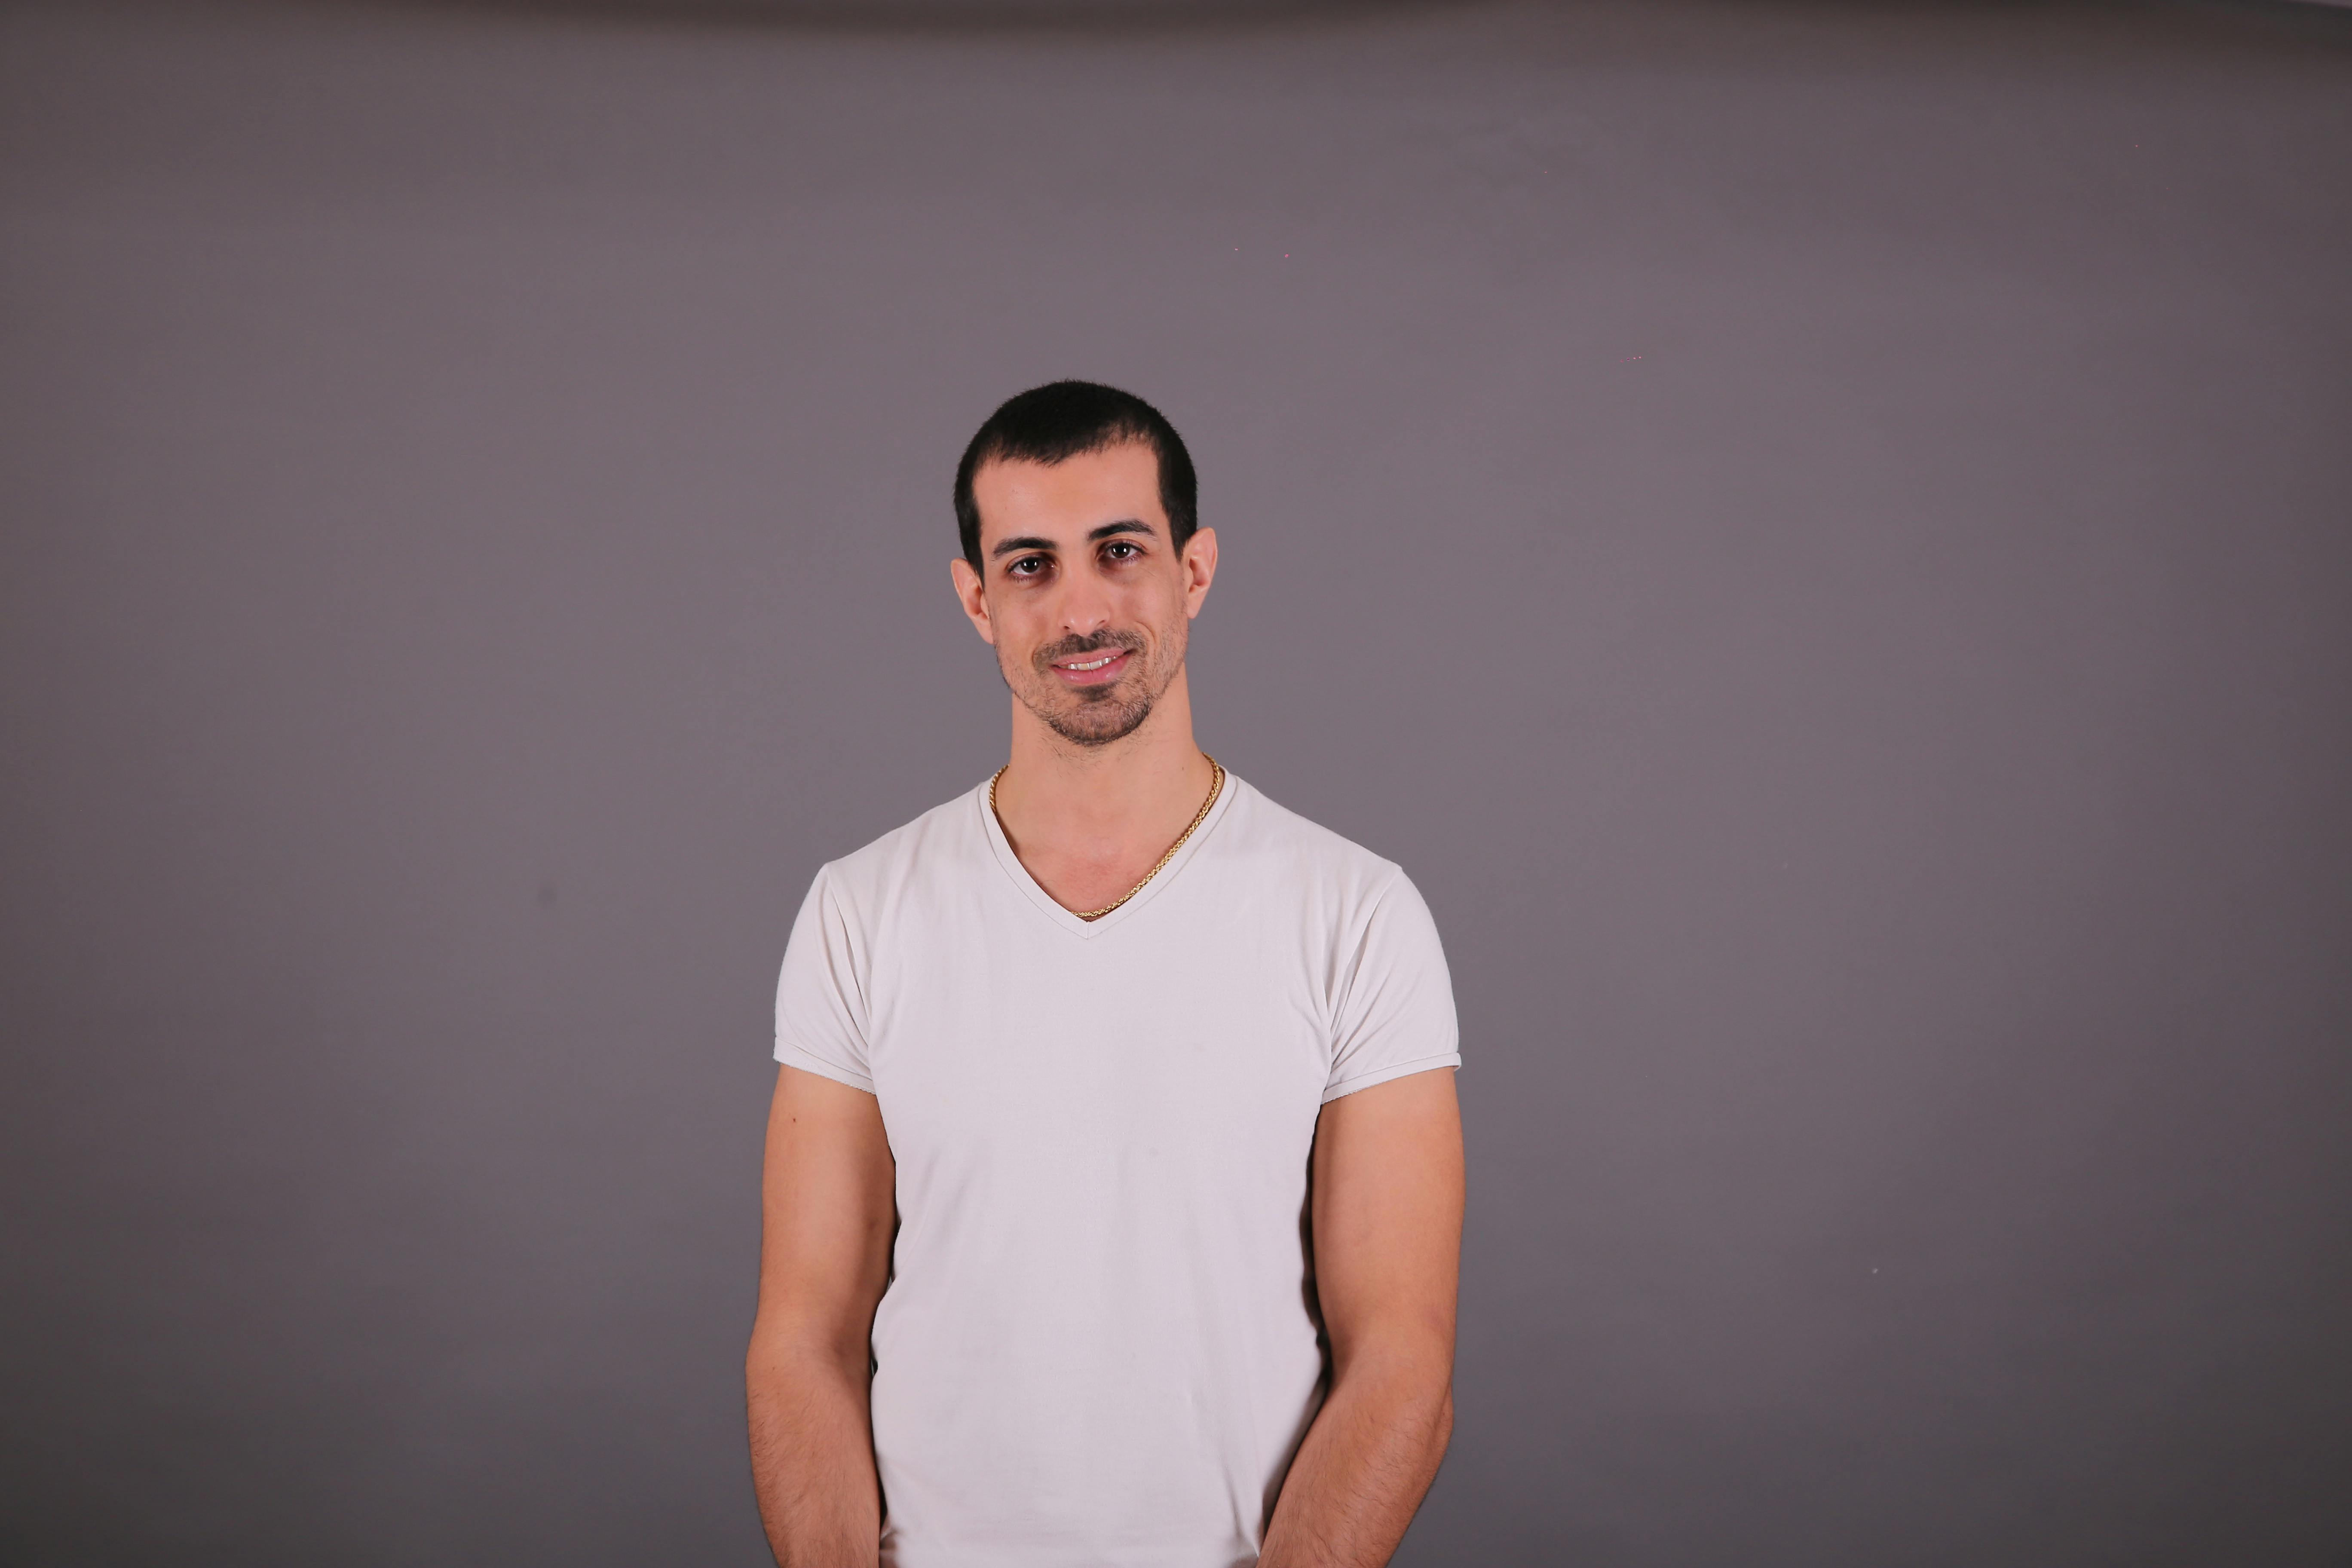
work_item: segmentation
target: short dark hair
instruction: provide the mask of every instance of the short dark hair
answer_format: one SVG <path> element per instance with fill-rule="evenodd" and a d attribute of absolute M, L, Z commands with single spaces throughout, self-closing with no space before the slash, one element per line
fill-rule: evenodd
<path fill-rule="evenodd" d="M 976 572 L 985 572 L 980 547 L 980 515 L 973 493 L 974 474 L 986 463 L 998 460 L 1031 461 L 1050 465 L 1130 440 L 1149 446 L 1156 457 L 1160 500 L 1174 547 L 1181 550 L 1197 528 L 1197 480 L 1184 442 L 1163 415 L 1139 397 L 1116 388 L 1079 380 L 1060 380 L 1025 391 L 1005 401 L 988 417 L 964 450 L 954 481 L 954 507 L 964 556 Z"/>

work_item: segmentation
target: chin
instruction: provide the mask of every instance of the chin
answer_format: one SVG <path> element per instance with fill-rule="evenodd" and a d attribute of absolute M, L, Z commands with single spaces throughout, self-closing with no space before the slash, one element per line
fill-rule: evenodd
<path fill-rule="evenodd" d="M 1148 720 L 1153 706 L 1148 698 L 1126 702 L 1108 697 L 1086 701 L 1056 711 L 1039 711 L 1038 716 L 1061 737 L 1076 744 L 1091 746 L 1108 744 L 1131 734 Z"/>

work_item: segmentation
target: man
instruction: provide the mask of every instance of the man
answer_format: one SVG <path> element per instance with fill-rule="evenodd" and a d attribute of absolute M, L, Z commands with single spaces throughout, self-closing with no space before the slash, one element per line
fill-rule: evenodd
<path fill-rule="evenodd" d="M 1196 527 L 1194 470 L 1176 431 L 1148 403 L 1102 385 L 1063 381 L 1013 397 L 974 436 L 957 473 L 955 592 L 1013 692 L 1010 760 L 992 779 L 818 872 L 790 937 L 777 995 L 778 1079 L 768 1132 L 760 1305 L 746 1367 L 754 1479 L 772 1547 L 784 1568 L 1376 1568 L 1390 1559 L 1447 1445 L 1463 1182 L 1450 979 L 1427 908 L 1398 868 L 1276 805 L 1202 752 L 1193 737 L 1184 653 L 1218 562 L 1213 531 Z"/>

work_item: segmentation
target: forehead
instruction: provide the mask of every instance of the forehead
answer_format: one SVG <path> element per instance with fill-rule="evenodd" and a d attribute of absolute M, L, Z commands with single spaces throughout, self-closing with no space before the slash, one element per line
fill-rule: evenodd
<path fill-rule="evenodd" d="M 1017 534 L 1076 541 L 1104 522 L 1130 520 L 1145 521 L 1164 538 L 1169 528 L 1160 498 L 1157 457 L 1149 445 L 1129 440 L 1049 465 L 1023 459 L 997 459 L 983 464 L 972 477 L 972 494 L 980 514 L 982 549 L 993 539 Z"/>

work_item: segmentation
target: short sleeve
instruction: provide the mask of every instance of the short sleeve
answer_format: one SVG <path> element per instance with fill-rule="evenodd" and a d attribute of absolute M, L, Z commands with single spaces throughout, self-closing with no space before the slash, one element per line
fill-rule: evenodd
<path fill-rule="evenodd" d="M 873 1093 L 866 1030 L 865 943 L 846 902 L 834 882 L 829 867 L 818 872 L 797 916 L 783 958 L 776 1000 L 775 1059 Z"/>
<path fill-rule="evenodd" d="M 1458 1027 L 1446 963 L 1433 920 L 1416 888 L 1399 871 L 1376 896 L 1352 952 L 1343 957 L 1331 1065 L 1322 1100 L 1325 1103 L 1362 1089 L 1425 1070 L 1459 1066 Z"/>

